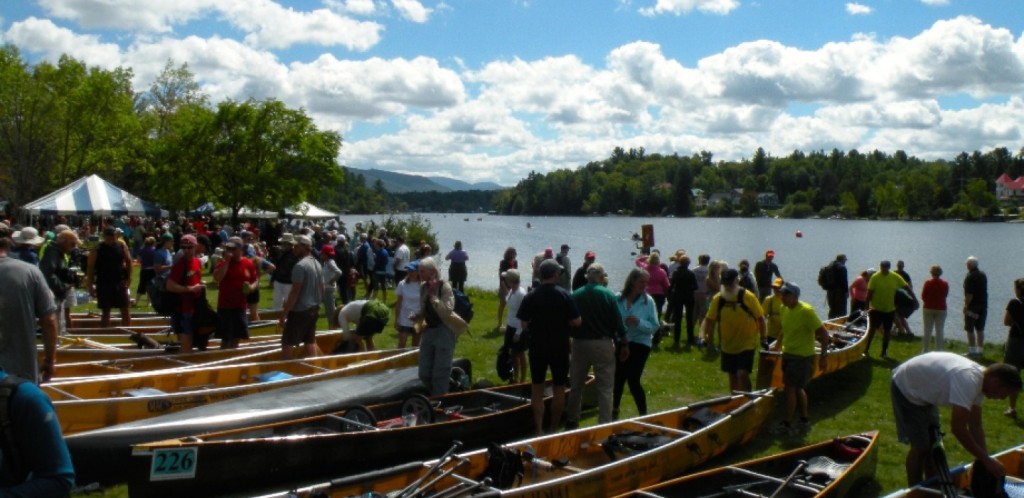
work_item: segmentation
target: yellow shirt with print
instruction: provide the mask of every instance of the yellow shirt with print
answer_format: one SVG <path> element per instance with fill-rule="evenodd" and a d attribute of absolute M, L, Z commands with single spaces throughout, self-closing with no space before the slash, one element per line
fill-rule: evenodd
<path fill-rule="evenodd" d="M 893 312 L 896 310 L 895 301 L 895 294 L 898 289 L 907 286 L 905 280 L 899 275 L 891 271 L 886 274 L 879 272 L 874 274 L 870 279 L 868 285 L 868 289 L 872 294 L 870 302 L 870 307 L 881 312 Z"/>
<path fill-rule="evenodd" d="M 774 293 L 763 300 L 762 306 L 767 322 L 767 335 L 770 341 L 777 338 L 782 328 L 781 313 L 784 307 L 780 294 Z"/>
<path fill-rule="evenodd" d="M 783 353 L 804 357 L 813 356 L 815 352 L 816 332 L 823 325 L 816 312 L 810 304 L 801 301 L 793 308 L 784 308 L 782 315 L 782 349 Z"/>
<path fill-rule="evenodd" d="M 755 294 L 744 290 L 742 294 L 743 301 L 750 313 L 746 311 L 738 304 L 738 300 L 723 300 L 720 292 L 714 296 L 708 310 L 708 316 L 721 317 L 717 323 L 720 336 L 722 353 L 735 354 L 745 351 L 759 349 L 760 333 L 756 320 L 763 319 L 764 314 Z M 721 313 L 718 312 L 721 305 Z"/>

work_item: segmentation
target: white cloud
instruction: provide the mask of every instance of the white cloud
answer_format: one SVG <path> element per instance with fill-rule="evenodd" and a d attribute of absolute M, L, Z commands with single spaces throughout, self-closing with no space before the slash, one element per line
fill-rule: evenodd
<path fill-rule="evenodd" d="M 349 14 L 366 16 L 374 14 L 377 12 L 376 4 L 374 0 L 327 0 L 324 4 L 336 11 Z"/>
<path fill-rule="evenodd" d="M 922 3 L 926 5 L 940 6 L 947 5 L 949 4 L 949 0 L 921 0 Z"/>
<path fill-rule="evenodd" d="M 849 2 L 851 3 L 846 3 L 845 7 L 848 14 L 853 15 L 866 15 L 872 13 L 873 9 L 869 6 L 857 3 Z"/>
<path fill-rule="evenodd" d="M 206 11 L 212 10 L 219 2 L 215 0 L 184 0 L 162 1 L 140 0 L 37 0 L 40 6 L 55 17 L 73 21 L 86 29 L 109 28 L 148 32 L 170 32 L 173 25 L 185 23 L 205 15 Z"/>
<path fill-rule="evenodd" d="M 432 10 L 423 6 L 418 0 L 392 0 L 392 4 L 402 17 L 408 20 L 418 23 L 426 23 Z"/>
<path fill-rule="evenodd" d="M 648 16 L 654 16 L 664 14 L 684 15 L 696 10 L 706 13 L 713 14 L 724 15 L 729 13 L 739 7 L 739 0 L 657 0 L 655 7 L 642 8 L 638 11 L 643 15 Z"/>
<path fill-rule="evenodd" d="M 24 51 L 30 50 L 43 55 L 45 59 L 55 62 L 64 54 L 86 62 L 87 64 L 112 69 L 122 64 L 121 49 L 117 44 L 101 42 L 98 36 L 77 34 L 68 29 L 57 26 L 50 20 L 30 17 L 22 21 L 15 21 L 3 35 L 3 40 L 19 47 Z"/>

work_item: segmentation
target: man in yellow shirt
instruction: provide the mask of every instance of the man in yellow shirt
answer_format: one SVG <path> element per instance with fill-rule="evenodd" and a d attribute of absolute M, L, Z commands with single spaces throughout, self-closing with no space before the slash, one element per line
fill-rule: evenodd
<path fill-rule="evenodd" d="M 823 369 L 827 361 L 829 337 L 814 308 L 809 304 L 799 300 L 801 290 L 795 283 L 787 282 L 778 290 L 784 305 L 780 335 L 774 346 L 774 350 L 781 350 L 783 354 L 783 379 L 786 397 L 786 418 L 771 431 L 777 434 L 790 433 L 794 427 L 792 421 L 798 409 L 800 418 L 795 428 L 802 432 L 807 432 L 810 428 L 808 417 L 808 402 L 805 387 L 812 377 L 814 372 L 815 340 L 819 342 L 821 350 L 819 355 L 818 368 Z"/>
<path fill-rule="evenodd" d="M 729 375 L 730 390 L 747 392 L 751 390 L 750 374 L 753 368 L 754 353 L 761 343 L 766 343 L 766 327 L 763 312 L 755 293 L 747 291 L 739 286 L 739 272 L 734 269 L 727 269 L 721 276 L 722 289 L 712 300 L 703 323 L 702 336 L 706 343 L 710 342 L 716 323 L 718 324 L 720 345 L 722 351 L 721 362 L 721 370 Z"/>
<path fill-rule="evenodd" d="M 881 358 L 888 359 L 887 351 L 890 340 L 890 334 L 894 321 L 896 309 L 895 300 L 896 291 L 901 288 L 905 288 L 916 301 L 917 299 L 912 290 L 903 278 L 890 270 L 892 264 L 887 259 L 880 262 L 880 270 L 869 279 L 867 300 L 869 304 L 870 329 L 868 333 L 866 355 L 870 355 L 871 343 L 878 328 L 882 328 L 883 336 Z"/>
<path fill-rule="evenodd" d="M 762 306 L 765 316 L 767 324 L 767 337 L 769 342 L 776 340 L 780 336 L 783 304 L 782 297 L 779 290 L 784 283 L 782 278 L 775 278 L 771 287 L 773 293 L 763 298 Z"/>

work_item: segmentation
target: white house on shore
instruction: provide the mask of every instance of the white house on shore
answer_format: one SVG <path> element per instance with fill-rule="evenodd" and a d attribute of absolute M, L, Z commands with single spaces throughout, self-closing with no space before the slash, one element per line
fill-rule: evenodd
<path fill-rule="evenodd" d="M 995 195 L 999 201 L 1012 202 L 1018 202 L 1024 199 L 1024 175 L 1012 180 L 1005 172 L 995 181 Z"/>

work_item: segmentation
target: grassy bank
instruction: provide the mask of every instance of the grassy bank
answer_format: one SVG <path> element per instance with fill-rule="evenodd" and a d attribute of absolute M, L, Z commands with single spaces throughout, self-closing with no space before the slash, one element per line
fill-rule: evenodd
<path fill-rule="evenodd" d="M 889 350 L 892 360 L 879 360 L 880 339 L 873 347 L 873 356 L 855 363 L 843 371 L 815 381 L 809 386 L 810 418 L 814 425 L 809 434 L 801 436 L 773 436 L 764 432 L 747 445 L 731 451 L 709 465 L 716 466 L 775 453 L 825 439 L 873 429 L 881 430 L 879 467 L 876 479 L 860 490 L 859 496 L 876 496 L 905 486 L 904 461 L 907 448 L 897 442 L 889 397 L 890 371 L 902 361 L 918 353 L 922 347 L 919 339 L 893 340 Z M 718 370 L 718 357 L 693 349 L 675 350 L 663 347 L 652 352 L 643 378 L 650 411 L 661 411 L 724 394 L 728 388 L 726 376 Z M 471 335 L 462 335 L 455 354 L 472 360 L 474 379 L 487 378 L 499 384 L 494 367 L 495 354 L 502 341 L 502 332 L 496 327 L 497 297 L 495 291 L 470 289 L 468 293 L 474 302 L 475 317 L 471 325 Z M 987 400 L 983 406 L 989 449 L 993 451 L 1021 443 L 1020 423 L 1002 416 L 1006 402 Z M 951 464 L 967 461 L 969 456 L 950 435 L 946 435 L 946 448 Z M 380 348 L 396 347 L 397 335 L 390 325 L 375 341 Z M 627 390 L 622 403 L 622 417 L 636 416 L 636 408 Z M 120 486 L 90 496 L 127 496 L 126 487 Z M 1002 359 L 1002 345 L 986 348 L 986 360 Z M 964 344 L 955 342 L 946 346 L 953 352 L 966 352 Z M 585 414 L 583 425 L 596 424 L 596 412 Z M 270 290 L 265 288 L 260 297 L 265 306 L 270 306 Z M 782 415 L 781 396 L 769 425 Z M 942 411 L 944 427 L 948 427 L 949 411 Z M 388 303 L 394 303 L 394 294 L 389 292 Z M 326 320 L 321 318 L 320 329 L 326 328 Z M 957 335 L 958 331 L 950 330 L 946 334 Z M 93 305 L 78 307 L 87 310 Z"/>

